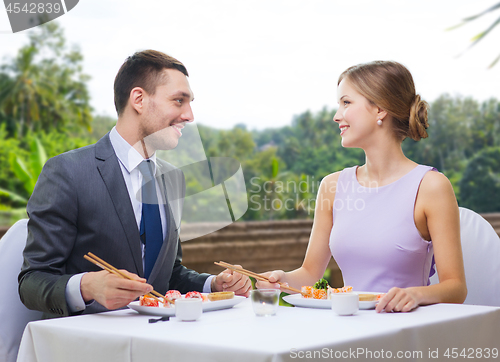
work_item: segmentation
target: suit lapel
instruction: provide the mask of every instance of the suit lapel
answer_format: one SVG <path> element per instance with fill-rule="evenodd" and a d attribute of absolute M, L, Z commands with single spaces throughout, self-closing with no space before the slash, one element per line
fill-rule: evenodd
<path fill-rule="evenodd" d="M 96 162 L 98 170 L 106 186 L 126 236 L 130 251 L 134 260 L 137 275 L 143 276 L 142 255 L 139 232 L 129 195 L 122 173 L 120 165 L 109 139 L 109 133 L 96 143 Z"/>

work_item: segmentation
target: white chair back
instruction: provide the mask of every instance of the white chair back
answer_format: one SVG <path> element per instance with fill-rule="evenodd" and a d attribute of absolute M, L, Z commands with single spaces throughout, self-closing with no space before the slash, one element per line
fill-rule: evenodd
<path fill-rule="evenodd" d="M 461 240 L 468 294 L 464 304 L 495 306 L 500 306 L 500 239 L 490 223 L 478 214 L 471 210 L 460 207 L 460 224 Z M 437 272 L 431 279 L 431 284 L 435 284 L 439 282 Z"/>
<path fill-rule="evenodd" d="M 23 219 L 15 223 L 0 240 L 0 276 L 2 281 L 0 291 L 0 361 L 11 362 L 16 361 L 20 342 L 24 329 L 28 322 L 42 318 L 42 312 L 27 309 L 21 301 L 18 292 L 18 277 L 23 261 L 22 253 L 26 244 L 27 234 L 27 219 Z"/>

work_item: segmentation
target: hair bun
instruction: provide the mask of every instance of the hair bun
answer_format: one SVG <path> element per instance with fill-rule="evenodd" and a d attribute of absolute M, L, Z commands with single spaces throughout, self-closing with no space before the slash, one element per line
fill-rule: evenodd
<path fill-rule="evenodd" d="M 429 127 L 428 121 L 427 110 L 428 106 L 427 102 L 421 100 L 420 95 L 416 94 L 414 98 L 413 102 L 410 108 L 409 127 L 409 135 L 413 140 L 418 141 L 422 138 L 427 138 L 428 136 L 426 129 Z"/>

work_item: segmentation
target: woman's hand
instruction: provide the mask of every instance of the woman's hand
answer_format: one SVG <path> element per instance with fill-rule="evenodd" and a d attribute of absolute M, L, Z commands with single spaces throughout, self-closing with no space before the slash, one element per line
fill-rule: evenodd
<path fill-rule="evenodd" d="M 212 279 L 211 286 L 211 291 L 233 291 L 237 295 L 248 297 L 252 288 L 251 282 L 248 277 L 237 272 L 227 269 L 222 272 Z M 234 265 L 240 268 L 243 268 L 239 265 Z"/>
<path fill-rule="evenodd" d="M 413 288 L 399 288 L 395 287 L 390 289 L 388 293 L 387 293 L 381 298 L 376 307 L 376 312 L 408 312 L 418 307 L 419 303 L 418 292 Z"/>
<path fill-rule="evenodd" d="M 261 275 L 268 278 L 270 282 L 262 281 L 257 281 L 255 285 L 257 289 L 280 289 L 280 284 L 279 286 L 278 282 L 286 283 L 284 284 L 288 285 L 288 283 L 284 282 L 285 276 L 285 272 L 282 270 L 275 270 L 275 271 L 263 273 L 259 275 Z"/>

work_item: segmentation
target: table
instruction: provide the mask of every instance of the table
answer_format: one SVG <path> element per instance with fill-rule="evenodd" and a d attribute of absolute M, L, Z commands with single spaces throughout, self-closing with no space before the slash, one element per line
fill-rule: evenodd
<path fill-rule="evenodd" d="M 196 322 L 181 322 L 172 317 L 170 321 L 148 324 L 149 316 L 140 315 L 130 309 L 105 313 L 32 322 L 27 325 L 21 344 L 18 361 L 82 362 L 193 361 L 217 361 L 240 362 L 315 360 L 333 359 L 342 360 L 356 359 L 365 361 L 391 359 L 405 361 L 471 360 L 457 355 L 464 352 L 470 356 L 471 351 L 482 354 L 484 360 L 499 361 L 500 357 L 484 358 L 487 352 L 492 353 L 494 348 L 500 349 L 500 308 L 481 306 L 443 304 L 421 307 L 409 313 L 377 313 L 373 310 L 360 311 L 354 316 L 337 316 L 331 310 L 279 307 L 277 315 L 270 317 L 255 317 L 248 299 L 231 309 L 207 312 Z M 445 357 L 447 349 L 450 357 Z"/>

